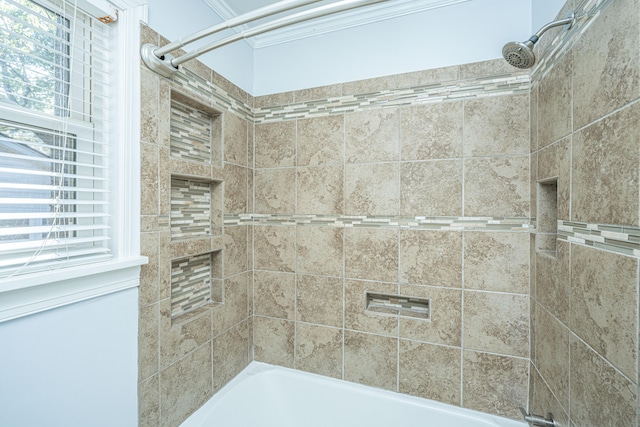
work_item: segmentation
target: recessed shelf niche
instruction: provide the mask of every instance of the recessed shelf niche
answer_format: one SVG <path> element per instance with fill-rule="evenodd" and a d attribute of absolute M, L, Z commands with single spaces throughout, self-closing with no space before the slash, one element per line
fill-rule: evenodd
<path fill-rule="evenodd" d="M 171 91 L 170 139 L 170 156 L 182 160 L 210 164 L 221 164 L 222 158 L 222 115 L 217 111 L 176 91 Z"/>
<path fill-rule="evenodd" d="M 221 256 L 221 251 L 216 251 L 174 260 L 171 261 L 171 319 L 176 318 L 192 312 L 199 308 L 211 303 L 218 303 L 222 301 Z"/>
<path fill-rule="evenodd" d="M 218 225 L 221 215 L 219 182 L 199 180 L 186 177 L 171 176 L 171 207 L 170 224 L 172 240 L 177 240 L 206 237 L 214 235 L 211 225 Z"/>
<path fill-rule="evenodd" d="M 536 243 L 536 252 L 556 258 L 557 224 L 558 217 L 557 186 L 557 178 L 537 182 L 537 214 L 536 235 L 535 239 Z"/>

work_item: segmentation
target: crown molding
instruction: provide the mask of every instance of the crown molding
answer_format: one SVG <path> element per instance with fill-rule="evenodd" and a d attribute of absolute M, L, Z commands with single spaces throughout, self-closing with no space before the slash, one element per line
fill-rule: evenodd
<path fill-rule="evenodd" d="M 253 48 L 257 49 L 284 43 L 354 27 L 424 11 L 466 2 L 472 0 L 395 0 L 384 3 L 376 4 L 359 9 L 343 12 L 339 14 L 316 19 L 307 22 L 276 30 L 246 40 Z M 224 20 L 229 19 L 235 15 L 231 7 L 223 0 L 202 0 L 208 5 Z M 234 30 L 238 31 L 248 28 L 246 25 Z"/>

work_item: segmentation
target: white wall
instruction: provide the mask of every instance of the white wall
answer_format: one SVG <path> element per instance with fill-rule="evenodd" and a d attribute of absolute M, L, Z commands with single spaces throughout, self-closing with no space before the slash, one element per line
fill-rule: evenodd
<path fill-rule="evenodd" d="M 148 25 L 163 36 L 172 41 L 221 22 L 223 21 L 216 13 L 201 0 L 148 0 Z M 253 49 L 249 44 L 243 41 L 239 41 L 215 50 L 198 58 L 202 62 L 249 93 L 253 93 L 254 66 Z M 212 41 L 234 33 L 230 30 L 186 46 L 187 51 Z"/>
<path fill-rule="evenodd" d="M 423 12 L 283 44 L 256 49 L 255 56 L 254 95 L 262 95 L 323 85 L 497 58 L 501 57 L 502 45 L 511 40 L 527 39 L 531 34 L 531 0 L 474 0 L 458 4 Z"/>
<path fill-rule="evenodd" d="M 138 289 L 134 288 L 7 322 L 0 323 L 0 426 L 7 427 L 128 427 L 137 425 L 137 343 Z"/>
<path fill-rule="evenodd" d="M 532 3 L 532 33 L 535 32 L 549 22 L 553 21 L 564 4 L 565 4 L 566 0 L 534 0 Z"/>

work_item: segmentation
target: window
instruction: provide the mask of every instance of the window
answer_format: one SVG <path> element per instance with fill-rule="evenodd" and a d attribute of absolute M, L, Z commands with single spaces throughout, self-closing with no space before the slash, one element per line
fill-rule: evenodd
<path fill-rule="evenodd" d="M 0 5 L 0 278 L 110 259 L 113 251 L 111 245 L 111 180 L 110 151 L 114 136 L 110 131 L 114 113 L 108 91 L 111 81 L 112 27 L 104 24 L 63 0 L 1 0 Z"/>

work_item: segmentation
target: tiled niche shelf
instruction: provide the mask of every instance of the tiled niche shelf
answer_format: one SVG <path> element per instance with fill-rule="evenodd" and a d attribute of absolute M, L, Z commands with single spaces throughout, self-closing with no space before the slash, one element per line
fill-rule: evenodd
<path fill-rule="evenodd" d="M 222 117 L 221 113 L 177 91 L 171 90 L 170 138 L 170 156 L 182 160 L 221 166 L 222 160 Z"/>
<path fill-rule="evenodd" d="M 536 252 L 551 257 L 556 258 L 556 243 L 558 236 L 558 225 L 557 178 L 553 178 L 537 182 L 537 226 L 535 242 L 536 246 Z"/>
<path fill-rule="evenodd" d="M 221 266 L 222 260 L 221 250 L 208 253 L 200 254 L 171 261 L 171 321 L 183 319 L 192 314 L 197 314 L 203 307 L 215 305 L 222 302 L 222 283 Z"/>
<path fill-rule="evenodd" d="M 203 180 L 179 176 L 171 176 L 171 203 L 170 226 L 172 240 L 179 240 L 208 237 L 219 234 L 215 227 L 221 225 L 221 188 L 219 181 Z"/>

